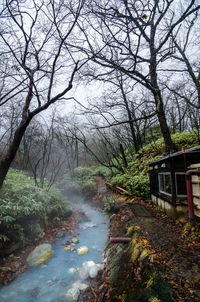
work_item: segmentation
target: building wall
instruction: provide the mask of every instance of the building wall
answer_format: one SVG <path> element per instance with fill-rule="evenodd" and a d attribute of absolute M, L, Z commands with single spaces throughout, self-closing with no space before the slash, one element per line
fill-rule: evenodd
<path fill-rule="evenodd" d="M 163 199 L 152 194 L 151 197 L 152 200 L 154 204 L 156 204 L 160 210 L 161 210 L 165 213 L 171 218 L 176 219 L 177 217 L 176 207 L 172 204 L 164 200 Z"/>
<path fill-rule="evenodd" d="M 154 186 L 156 185 L 154 184 L 151 197 L 153 202 L 163 211 L 171 218 L 180 220 L 181 222 L 187 221 L 188 213 L 188 206 L 186 205 L 179 205 L 181 204 L 174 205 L 171 200 L 167 201 L 168 197 L 169 198 L 166 194 L 166 198 L 162 193 L 163 197 L 163 199 L 158 192 L 159 188 Z M 192 177 L 193 198 L 194 206 L 194 210 L 195 216 L 199 217 L 200 219 L 200 176 L 194 175 Z M 186 167 L 189 169 L 195 169 L 200 168 L 200 163 L 196 163 Z M 155 183 L 155 175 L 152 174 L 152 178 Z"/>
<path fill-rule="evenodd" d="M 195 208 L 195 215 L 200 217 L 200 176 L 194 175 L 192 177 L 192 182 L 193 196 L 193 200 Z M 196 164 L 194 164 L 189 167 L 193 169 L 200 168 L 200 163 Z"/>
<path fill-rule="evenodd" d="M 188 206 L 186 205 L 176 205 L 176 206 L 164 200 L 163 199 L 152 194 L 151 197 L 152 200 L 154 204 L 156 204 L 160 210 L 161 210 L 170 217 L 170 218 L 175 219 L 181 222 L 186 222 L 188 218 Z M 195 203 L 195 211 L 194 209 L 195 216 L 199 217 L 200 219 L 200 208 L 199 206 L 200 204 L 198 200 L 198 205 L 197 207 Z M 199 184 L 200 186 L 200 183 Z"/>

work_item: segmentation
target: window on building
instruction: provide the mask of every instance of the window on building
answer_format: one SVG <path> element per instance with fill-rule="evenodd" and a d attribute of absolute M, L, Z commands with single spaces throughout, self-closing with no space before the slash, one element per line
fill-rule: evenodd
<path fill-rule="evenodd" d="M 171 181 L 171 174 L 168 172 L 164 172 L 166 173 L 160 173 L 158 174 L 159 182 L 159 192 L 160 192 L 170 195 L 172 194 Z"/>
<path fill-rule="evenodd" d="M 185 173 L 183 173 L 179 172 L 181 173 L 177 173 L 175 174 L 176 184 L 176 195 L 179 197 L 184 196 L 182 197 L 187 196 L 186 182 L 185 177 Z"/>

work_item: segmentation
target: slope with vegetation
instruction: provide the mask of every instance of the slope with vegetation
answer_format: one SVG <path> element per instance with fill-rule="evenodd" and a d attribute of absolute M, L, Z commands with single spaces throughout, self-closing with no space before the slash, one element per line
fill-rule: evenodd
<path fill-rule="evenodd" d="M 69 174 L 65 174 L 59 186 L 63 187 L 63 183 L 65 183 L 65 189 L 74 191 L 81 190 L 85 193 L 94 193 L 96 189 L 95 177 L 99 176 L 104 178 L 109 183 L 113 186 L 118 186 L 123 188 L 135 196 L 145 199 L 150 199 L 150 187 L 148 169 L 149 169 L 149 165 L 152 161 L 157 160 L 165 156 L 165 147 L 163 138 L 159 138 L 154 142 L 149 143 L 142 148 L 135 154 L 128 148 L 125 153 L 128 165 L 124 167 L 122 158 L 117 158 L 116 165 L 120 165 L 121 169 L 110 168 L 103 166 L 89 166 L 91 167 L 82 166 L 74 169 L 74 176 L 72 179 Z M 198 137 L 195 131 L 190 132 L 179 132 L 178 133 L 171 135 L 177 151 L 184 150 L 199 145 Z M 116 202 L 114 196 L 107 196 L 103 199 L 104 205 L 104 209 L 109 212 L 114 206 Z"/>
<path fill-rule="evenodd" d="M 9 253 L 15 244 L 19 247 L 25 245 L 30 235 L 34 238 L 44 236 L 44 229 L 48 224 L 60 221 L 61 217 L 64 217 L 70 213 L 68 202 L 54 186 L 49 191 L 45 186 L 42 188 L 36 187 L 33 178 L 26 176 L 24 172 L 10 169 L 3 186 L 1 190 L 0 203 L 0 249 Z"/>
<path fill-rule="evenodd" d="M 117 170 L 114 171 L 114 175 L 109 177 L 108 180 L 112 185 L 116 186 L 120 186 L 124 188 L 136 196 L 144 198 L 150 198 L 150 193 L 149 178 L 148 173 L 149 163 L 155 160 L 157 160 L 165 156 L 165 151 L 164 142 L 162 137 L 155 142 L 148 144 L 141 149 L 139 151 L 133 158 L 127 155 L 128 163 L 128 167 L 126 168 L 124 173 L 121 173 Z M 172 137 L 174 143 L 176 147 L 177 151 L 184 150 L 190 148 L 199 144 L 197 136 L 195 131 L 191 132 L 185 132 L 173 134 Z"/>

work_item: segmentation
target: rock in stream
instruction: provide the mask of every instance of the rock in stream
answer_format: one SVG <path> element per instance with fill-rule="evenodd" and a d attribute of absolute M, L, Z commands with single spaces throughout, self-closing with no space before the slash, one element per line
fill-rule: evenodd
<path fill-rule="evenodd" d="M 39 266 L 43 264 L 49 260 L 51 258 L 52 254 L 52 248 L 50 244 L 45 243 L 38 246 L 31 252 L 27 258 L 27 262 L 29 265 L 30 266 Z"/>

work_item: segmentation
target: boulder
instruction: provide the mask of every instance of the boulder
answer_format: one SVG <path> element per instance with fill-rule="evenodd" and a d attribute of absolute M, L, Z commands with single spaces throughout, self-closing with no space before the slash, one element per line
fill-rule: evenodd
<path fill-rule="evenodd" d="M 78 254 L 79 254 L 83 255 L 88 253 L 88 247 L 86 246 L 82 246 L 77 249 Z"/>
<path fill-rule="evenodd" d="M 90 276 L 90 271 L 95 265 L 96 264 L 92 261 L 87 261 L 83 263 L 81 267 L 80 267 L 78 271 L 79 275 L 81 278 L 81 279 L 85 280 L 86 279 Z"/>
<path fill-rule="evenodd" d="M 81 290 L 84 290 L 88 288 L 88 285 L 83 283 L 82 284 L 79 280 L 74 283 L 73 283 L 71 288 L 67 291 L 66 296 L 68 299 L 69 300 L 75 302 L 77 301 Z"/>
<path fill-rule="evenodd" d="M 66 296 L 69 300 L 70 301 L 77 301 L 80 293 L 80 291 L 78 287 L 73 287 L 71 288 L 67 291 Z"/>
<path fill-rule="evenodd" d="M 49 260 L 52 255 L 52 249 L 50 244 L 45 243 L 38 246 L 31 252 L 27 258 L 27 262 L 29 265 L 30 266 L 38 266 L 43 264 Z"/>
<path fill-rule="evenodd" d="M 92 261 L 86 261 L 86 263 L 85 261 L 79 269 L 78 272 L 80 277 L 84 280 L 88 278 L 88 277 L 93 278 L 95 278 L 97 276 L 98 272 L 104 268 L 104 265 L 102 264 L 96 264 Z"/>
<path fill-rule="evenodd" d="M 98 272 L 98 266 L 95 264 L 94 266 L 90 268 L 89 273 L 90 278 L 95 278 L 97 276 Z"/>

